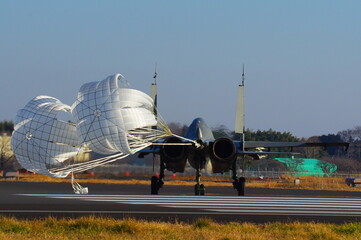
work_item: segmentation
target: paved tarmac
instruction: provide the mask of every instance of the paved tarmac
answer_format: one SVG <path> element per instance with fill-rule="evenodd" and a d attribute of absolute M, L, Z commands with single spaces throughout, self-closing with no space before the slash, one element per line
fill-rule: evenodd
<path fill-rule="evenodd" d="M 89 195 L 77 195 L 73 193 L 70 183 L 35 183 L 13 182 L 0 182 L 0 214 L 13 216 L 21 218 L 36 218 L 49 216 L 60 217 L 75 217 L 91 215 L 106 216 L 117 218 L 125 218 L 129 217 L 152 220 L 173 221 L 182 221 L 191 222 L 200 217 L 208 217 L 220 222 L 235 221 L 263 223 L 273 221 L 293 221 L 340 222 L 361 221 L 361 192 L 296 190 L 248 188 L 245 196 L 236 196 L 236 191 L 231 187 L 206 187 L 207 196 L 194 196 L 193 186 L 165 186 L 160 191 L 159 195 L 150 195 L 150 186 L 142 185 L 85 184 L 89 189 Z"/>

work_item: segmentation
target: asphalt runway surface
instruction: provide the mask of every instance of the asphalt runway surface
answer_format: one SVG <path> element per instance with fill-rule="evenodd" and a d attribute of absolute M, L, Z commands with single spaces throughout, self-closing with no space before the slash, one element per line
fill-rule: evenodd
<path fill-rule="evenodd" d="M 200 217 L 208 217 L 220 222 L 234 221 L 262 223 L 276 221 L 307 221 L 340 223 L 342 222 L 361 221 L 361 191 L 329 191 L 247 188 L 246 196 L 236 196 L 236 191 L 231 187 L 206 187 L 207 196 L 194 196 L 193 186 L 164 186 L 160 191 L 159 195 L 150 195 L 150 186 L 144 185 L 87 184 L 82 185 L 89 187 L 89 194 L 85 195 L 74 194 L 70 183 L 36 183 L 14 182 L 0 182 L 0 214 L 22 218 L 38 218 L 50 216 L 57 217 L 76 217 L 93 215 L 118 218 L 133 218 L 150 220 L 173 221 L 182 221 L 191 222 Z"/>

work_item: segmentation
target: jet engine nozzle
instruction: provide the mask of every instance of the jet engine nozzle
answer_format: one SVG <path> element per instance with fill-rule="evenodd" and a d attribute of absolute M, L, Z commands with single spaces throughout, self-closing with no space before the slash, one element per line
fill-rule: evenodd
<path fill-rule="evenodd" d="M 166 168 L 170 171 L 177 172 L 184 172 L 184 170 L 186 163 L 188 155 L 188 146 L 184 145 L 176 145 L 183 143 L 183 142 L 180 138 L 174 137 L 169 137 L 163 142 L 167 144 L 162 146 L 162 150 L 160 155 L 161 159 L 164 163 Z M 171 145 L 171 143 L 174 143 L 175 145 Z"/>
<path fill-rule="evenodd" d="M 210 145 L 210 156 L 213 172 L 214 173 L 222 173 L 226 171 L 230 170 L 231 167 L 237 156 L 236 151 L 236 147 L 232 140 L 227 138 L 220 138 L 216 140 Z"/>

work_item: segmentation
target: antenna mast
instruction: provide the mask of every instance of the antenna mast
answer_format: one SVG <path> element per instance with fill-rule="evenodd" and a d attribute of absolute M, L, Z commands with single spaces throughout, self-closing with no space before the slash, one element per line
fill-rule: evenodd
<path fill-rule="evenodd" d="M 242 78 L 242 86 L 244 86 L 245 74 L 244 69 L 244 65 L 243 63 L 243 67 Z"/>
<path fill-rule="evenodd" d="M 155 63 L 155 72 L 153 77 L 154 79 L 154 83 L 156 86 L 157 82 L 157 63 Z"/>

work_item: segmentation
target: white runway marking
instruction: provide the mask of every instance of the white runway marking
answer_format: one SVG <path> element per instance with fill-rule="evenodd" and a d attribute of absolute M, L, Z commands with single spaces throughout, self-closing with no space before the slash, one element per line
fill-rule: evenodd
<path fill-rule="evenodd" d="M 176 209 L 189 209 L 185 212 L 212 212 L 216 214 L 228 214 L 239 215 L 243 214 L 260 215 L 294 215 L 317 216 L 346 216 L 361 217 L 361 199 L 354 198 L 317 198 L 295 197 L 242 197 L 220 196 L 186 196 L 148 195 L 85 195 L 63 194 L 19 194 L 23 196 L 62 199 L 74 199 L 84 201 L 109 202 L 120 204 L 143 205 L 152 205 Z"/>

